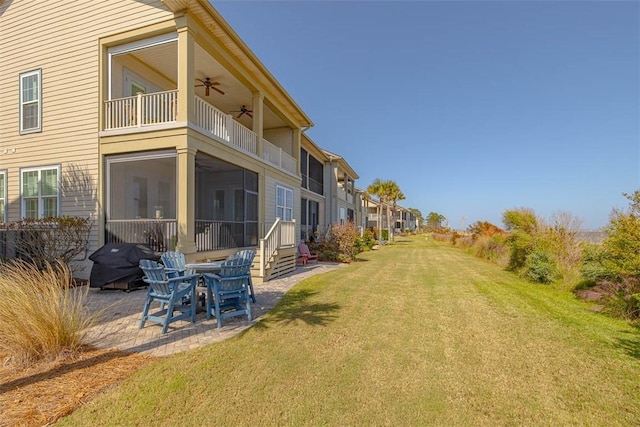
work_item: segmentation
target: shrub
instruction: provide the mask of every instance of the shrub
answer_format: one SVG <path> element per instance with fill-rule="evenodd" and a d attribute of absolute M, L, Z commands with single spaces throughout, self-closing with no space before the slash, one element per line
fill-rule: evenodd
<path fill-rule="evenodd" d="M 612 213 L 609 224 L 606 228 L 607 236 L 603 243 L 609 265 L 613 272 L 622 276 L 632 276 L 640 278 L 640 190 L 636 190 L 633 194 L 623 194 L 629 201 L 629 209 L 626 211 L 615 209 Z"/>
<path fill-rule="evenodd" d="M 362 237 L 361 237 L 363 249 L 367 250 L 371 250 L 376 243 L 376 242 L 373 231 L 366 229 L 363 233 Z"/>
<path fill-rule="evenodd" d="M 64 263 L 47 264 L 40 268 L 23 261 L 16 261 L 11 263 L 0 265 L 0 343 L 0 349 L 8 353 L 15 365 L 25 365 L 38 360 L 52 360 L 66 354 L 73 354 L 79 349 L 85 336 L 85 330 L 96 323 L 98 313 L 90 314 L 84 305 L 89 288 L 83 287 L 73 287 L 71 272 Z"/>
<path fill-rule="evenodd" d="M 67 266 L 86 249 L 92 225 L 92 220 L 88 218 L 64 216 L 38 219 L 26 219 L 8 224 L 8 229 L 16 231 L 16 250 L 20 257 L 34 264 L 39 268 L 44 269 L 49 265 L 57 265 L 57 261 Z"/>
<path fill-rule="evenodd" d="M 604 304 L 603 311 L 611 316 L 625 319 L 632 322 L 640 319 L 640 281 L 632 277 L 626 277 L 617 282 L 610 282 L 606 281 L 599 284 L 597 288 L 602 294 L 601 300 Z"/>
<path fill-rule="evenodd" d="M 607 256 L 607 253 L 603 246 L 599 244 L 591 244 L 593 243 L 583 245 L 582 258 L 582 262 L 580 272 L 583 279 L 588 283 L 592 285 L 603 281 L 618 281 L 622 278 L 610 267 L 610 262 Z"/>
<path fill-rule="evenodd" d="M 457 246 L 464 248 L 470 248 L 474 245 L 474 241 L 473 236 L 460 235 L 456 233 L 453 234 L 456 236 L 454 241 L 452 238 L 452 243 Z"/>
<path fill-rule="evenodd" d="M 559 275 L 559 271 L 558 267 L 550 253 L 540 248 L 536 248 L 526 256 L 525 264 L 521 272 L 521 274 L 533 282 L 542 283 L 551 283 L 558 279 Z"/>
<path fill-rule="evenodd" d="M 509 248 L 506 243 L 507 237 L 502 234 L 496 234 L 490 237 L 486 235 L 479 236 L 474 243 L 473 250 L 474 255 L 491 261 L 504 267 L 508 266 L 509 258 Z"/>
<path fill-rule="evenodd" d="M 362 252 L 362 240 L 355 225 L 351 221 L 344 224 L 333 224 L 330 228 L 326 239 L 318 244 L 319 259 L 325 261 L 351 262 L 355 260 L 358 253 Z"/>
<path fill-rule="evenodd" d="M 452 239 L 452 235 L 450 234 L 436 233 L 432 233 L 431 236 L 434 240 L 444 242 L 450 242 Z"/>

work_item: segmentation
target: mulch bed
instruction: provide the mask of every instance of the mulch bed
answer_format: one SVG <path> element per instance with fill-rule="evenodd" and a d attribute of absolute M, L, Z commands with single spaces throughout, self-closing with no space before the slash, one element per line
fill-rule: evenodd
<path fill-rule="evenodd" d="M 100 393 L 159 358 L 135 353 L 127 353 L 112 349 L 99 349 L 85 346 L 78 354 L 68 356 L 63 360 L 37 364 L 21 369 L 13 367 L 7 362 L 7 355 L 0 354 L 0 362 L 5 361 L 0 367 L 0 405 L 1 411 L 0 426 L 41 426 L 48 425 L 68 414 Z"/>

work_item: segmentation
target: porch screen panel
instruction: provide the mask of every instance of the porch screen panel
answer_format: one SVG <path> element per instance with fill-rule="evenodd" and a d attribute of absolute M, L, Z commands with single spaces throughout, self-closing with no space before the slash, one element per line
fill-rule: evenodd
<path fill-rule="evenodd" d="M 108 216 L 110 220 L 160 219 L 176 219 L 176 172 L 177 168 L 175 155 L 170 157 L 148 158 L 137 159 L 133 158 L 109 162 L 108 178 L 109 208 Z"/>

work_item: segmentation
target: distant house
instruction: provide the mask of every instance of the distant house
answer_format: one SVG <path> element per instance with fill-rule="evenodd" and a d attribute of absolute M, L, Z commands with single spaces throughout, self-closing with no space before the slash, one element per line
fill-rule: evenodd
<path fill-rule="evenodd" d="M 33 2 L 0 0 L 0 198 L 0 214 L 5 221 L 63 215 L 94 217 L 96 226 L 89 242 L 92 251 L 109 242 L 144 243 L 159 251 L 174 249 L 184 252 L 189 259 L 221 258 L 240 248 L 254 248 L 259 254 L 260 269 L 255 274 L 265 280 L 294 269 L 295 244 L 300 233 L 301 201 L 306 199 L 304 231 L 320 224 L 321 216 L 319 185 L 337 185 L 341 193 L 325 197 L 326 219 L 349 218 L 353 203 L 353 182 L 357 176 L 340 157 L 310 148 L 310 156 L 332 167 L 331 177 L 320 180 L 315 162 L 303 155 L 302 130 L 314 125 L 311 120 L 207 0 L 139 0 Z"/>
<path fill-rule="evenodd" d="M 300 159 L 301 157 L 301 238 L 307 240 L 313 235 L 324 235 L 331 224 L 343 224 L 347 222 L 353 222 L 360 227 L 362 205 L 359 194 L 356 190 L 355 183 L 358 175 L 346 161 L 343 157 L 321 148 L 307 135 L 303 133 Z"/>
<path fill-rule="evenodd" d="M 360 203 L 356 198 L 355 182 L 359 177 L 356 173 L 343 157 L 329 151 L 323 150 L 328 160 L 325 166 L 328 172 L 325 176 L 325 184 L 327 189 L 326 214 L 328 223 L 332 223 L 343 224 L 349 221 L 355 223 L 356 204 Z"/>

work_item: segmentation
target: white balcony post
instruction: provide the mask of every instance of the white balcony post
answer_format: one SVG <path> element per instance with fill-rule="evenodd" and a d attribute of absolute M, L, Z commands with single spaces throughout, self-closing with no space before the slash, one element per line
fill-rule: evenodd
<path fill-rule="evenodd" d="M 254 92 L 252 100 L 252 130 L 256 136 L 256 156 L 262 157 L 263 152 L 262 141 L 264 137 L 263 132 L 263 118 L 264 94 L 258 92 Z"/>
<path fill-rule="evenodd" d="M 142 93 L 138 92 L 137 94 L 136 103 L 137 101 L 136 108 L 136 123 L 137 127 L 141 127 L 142 125 Z"/>
<path fill-rule="evenodd" d="M 195 105 L 192 101 L 195 96 L 195 90 L 194 86 L 195 80 L 195 36 L 190 28 L 191 17 L 186 13 L 175 20 L 176 22 L 178 37 L 178 74 L 177 83 L 178 93 L 176 121 L 185 123 L 194 121 L 195 109 Z"/>
<path fill-rule="evenodd" d="M 235 135 L 235 127 L 233 117 L 232 115 L 227 115 L 227 128 L 229 136 L 229 142 L 233 144 L 234 143 Z"/>

